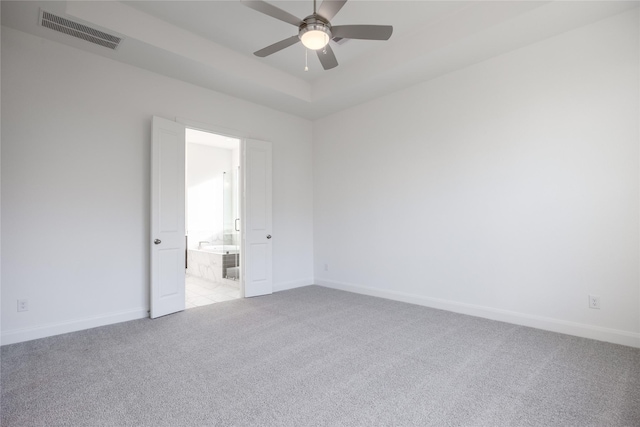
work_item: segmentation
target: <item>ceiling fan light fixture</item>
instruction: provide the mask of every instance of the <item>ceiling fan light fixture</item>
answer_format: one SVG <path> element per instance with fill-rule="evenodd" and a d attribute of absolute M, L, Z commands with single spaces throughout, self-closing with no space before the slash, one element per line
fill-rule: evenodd
<path fill-rule="evenodd" d="M 324 48 L 329 42 L 331 38 L 331 33 L 329 27 L 321 23 L 310 24 L 300 29 L 299 37 L 303 45 L 307 48 L 313 50 L 318 50 Z"/>

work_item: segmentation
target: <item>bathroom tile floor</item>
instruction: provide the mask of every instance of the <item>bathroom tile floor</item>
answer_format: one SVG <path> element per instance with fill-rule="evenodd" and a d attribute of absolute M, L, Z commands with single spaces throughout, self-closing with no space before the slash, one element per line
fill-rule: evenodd
<path fill-rule="evenodd" d="M 185 300 L 187 309 L 196 307 L 240 298 L 240 293 L 239 289 L 223 284 L 216 283 L 196 277 L 186 275 L 186 281 Z"/>

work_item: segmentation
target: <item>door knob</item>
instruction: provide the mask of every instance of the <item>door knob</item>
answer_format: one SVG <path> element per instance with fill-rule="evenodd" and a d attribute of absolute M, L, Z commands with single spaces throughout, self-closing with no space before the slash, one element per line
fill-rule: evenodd
<path fill-rule="evenodd" d="M 157 245 L 161 243 L 161 240 L 159 239 L 155 239 L 154 241 L 154 245 L 155 244 Z"/>
<path fill-rule="evenodd" d="M 271 235 L 267 235 L 266 237 L 267 239 L 271 239 L 273 237 Z"/>

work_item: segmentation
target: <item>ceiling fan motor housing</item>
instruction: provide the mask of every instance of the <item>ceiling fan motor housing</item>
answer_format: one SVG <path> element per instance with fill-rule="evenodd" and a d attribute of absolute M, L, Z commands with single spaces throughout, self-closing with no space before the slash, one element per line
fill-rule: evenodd
<path fill-rule="evenodd" d="M 299 28 L 299 33 L 298 37 L 303 41 L 303 36 L 307 33 L 314 31 L 315 32 L 321 32 L 327 35 L 327 42 L 332 38 L 331 27 L 330 23 L 319 15 L 315 14 L 309 16 L 305 18 Z M 326 43 L 323 45 L 318 47 L 318 49 L 323 48 Z"/>

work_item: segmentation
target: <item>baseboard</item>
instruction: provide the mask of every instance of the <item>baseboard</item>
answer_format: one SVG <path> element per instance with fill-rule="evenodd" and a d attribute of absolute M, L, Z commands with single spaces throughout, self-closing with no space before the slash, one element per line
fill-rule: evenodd
<path fill-rule="evenodd" d="M 0 341 L 1 345 L 7 345 L 56 335 L 78 331 L 87 329 L 126 321 L 135 320 L 148 317 L 148 310 L 142 308 L 127 311 L 80 319 L 76 319 L 68 321 L 38 326 L 34 327 L 3 331 L 0 337 Z M 273 291 L 277 292 L 313 284 L 313 278 L 301 280 L 292 281 L 274 284 Z"/>
<path fill-rule="evenodd" d="M 79 319 L 39 326 L 12 330 L 2 332 L 0 340 L 2 345 L 6 345 L 62 334 L 112 324 L 148 317 L 148 312 L 146 308 L 140 308 L 126 311 Z"/>
<path fill-rule="evenodd" d="M 309 278 L 307 279 L 299 280 L 280 283 L 274 283 L 273 288 L 273 292 L 277 292 L 311 285 L 315 282 L 313 278 Z"/>
<path fill-rule="evenodd" d="M 320 286 L 373 296 L 455 312 L 530 327 L 618 344 L 640 348 L 640 333 L 631 332 L 601 327 L 522 313 L 469 304 L 448 300 L 426 297 L 394 291 L 376 289 L 363 286 L 317 278 L 314 283 Z"/>

